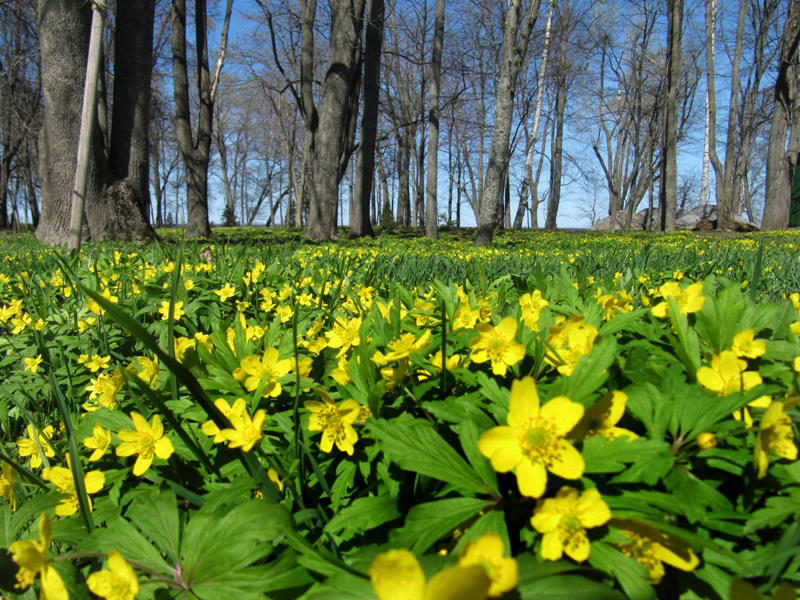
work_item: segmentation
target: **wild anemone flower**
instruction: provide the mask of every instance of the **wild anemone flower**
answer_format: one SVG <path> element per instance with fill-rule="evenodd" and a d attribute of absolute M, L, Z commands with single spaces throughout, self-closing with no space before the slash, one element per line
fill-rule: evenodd
<path fill-rule="evenodd" d="M 618 390 L 614 390 L 599 399 L 586 411 L 577 425 L 570 433 L 570 438 L 580 440 L 597 435 L 601 435 L 611 439 L 623 436 L 633 439 L 639 436 L 631 431 L 616 426 L 624 414 L 628 397 L 625 393 Z"/>
<path fill-rule="evenodd" d="M 354 451 L 354 445 L 359 438 L 352 425 L 358 418 L 362 408 L 357 401 L 350 399 L 343 401 L 338 407 L 327 392 L 317 388 L 317 392 L 322 399 L 322 402 L 312 401 L 304 401 L 304 407 L 312 413 L 309 420 L 309 431 L 322 431 L 322 436 L 320 447 L 323 452 L 330 453 L 334 444 L 338 449 L 352 455 Z"/>
<path fill-rule="evenodd" d="M 134 600 L 139 590 L 139 583 L 138 576 L 118 551 L 111 551 L 107 557 L 108 568 L 100 571 L 91 573 L 87 578 L 86 583 L 91 592 L 107 600 Z"/>
<path fill-rule="evenodd" d="M 648 570 L 650 583 L 659 584 L 665 573 L 663 562 L 686 572 L 694 570 L 699 564 L 699 559 L 688 544 L 682 540 L 664 532 L 653 526 L 636 520 L 612 518 L 609 524 L 624 534 L 629 541 L 616 546 L 622 553 L 636 560 L 645 566 Z"/>
<path fill-rule="evenodd" d="M 598 334 L 597 328 L 592 325 L 584 323 L 584 317 L 580 315 L 571 315 L 568 319 L 562 319 L 556 326 L 549 328 L 549 335 L 546 341 L 548 347 L 546 355 L 546 361 L 557 369 L 560 374 L 567 376 L 571 375 L 579 359 L 591 352 Z"/>
<path fill-rule="evenodd" d="M 83 439 L 83 444 L 88 448 L 94 450 L 88 460 L 91 462 L 99 460 L 105 453 L 111 442 L 111 434 L 110 430 L 104 429 L 100 424 L 95 424 L 93 430 L 93 436 Z"/>
<path fill-rule="evenodd" d="M 659 318 L 664 318 L 667 314 L 668 303 L 667 299 L 671 297 L 674 298 L 678 305 L 682 314 L 689 314 L 701 310 L 706 300 L 705 296 L 702 296 L 703 286 L 703 282 L 697 282 L 692 284 L 681 290 L 679 283 L 675 282 L 667 282 L 660 286 L 655 296 L 663 298 L 665 300 L 651 308 L 653 315 Z"/>
<path fill-rule="evenodd" d="M 518 325 L 512 317 L 506 317 L 496 326 L 486 323 L 479 323 L 474 327 L 480 335 L 471 342 L 472 349 L 471 354 L 472 361 L 478 363 L 491 361 L 492 370 L 495 375 L 506 376 L 507 367 L 515 365 L 525 357 L 525 347 L 514 340 Z"/>
<path fill-rule="evenodd" d="M 152 425 L 141 415 L 136 412 L 131 412 L 130 415 L 134 422 L 135 430 L 121 430 L 116 434 L 124 442 L 116 448 L 117 456 L 124 457 L 138 454 L 133 470 L 134 476 L 140 476 L 149 469 L 155 456 L 165 460 L 169 458 L 174 451 L 171 441 L 164 436 L 164 429 L 158 414 L 154 415 Z"/>
<path fill-rule="evenodd" d="M 261 395 L 265 397 L 276 397 L 280 395 L 282 388 L 279 379 L 289 373 L 292 363 L 291 359 L 285 359 L 279 360 L 279 354 L 277 348 L 269 347 L 264 352 L 263 356 L 249 355 L 241 360 L 240 367 L 234 371 L 233 377 L 244 384 L 245 389 L 250 392 L 254 391 L 263 383 Z"/>
<path fill-rule="evenodd" d="M 67 468 L 57 466 L 42 470 L 42 476 L 45 481 L 49 481 L 55 484 L 62 496 L 60 503 L 56 507 L 55 511 L 57 516 L 70 516 L 78 511 L 79 502 L 75 482 L 71 468 Z M 100 491 L 105 483 L 105 475 L 99 471 L 91 471 L 84 474 L 84 484 L 89 504 L 89 511 L 93 510 L 88 494 L 94 494 Z M 69 467 L 69 458 L 67 463 Z"/>
<path fill-rule="evenodd" d="M 536 290 L 532 293 L 527 293 L 519 297 L 518 301 L 522 311 L 522 320 L 532 331 L 538 331 L 538 323 L 542 309 L 549 306 L 549 302 L 543 298 L 541 291 Z"/>
<path fill-rule="evenodd" d="M 479 440 L 479 451 L 490 460 L 494 469 L 499 472 L 515 471 L 520 492 L 524 496 L 539 498 L 544 494 L 547 481 L 547 471 L 566 479 L 579 479 L 583 474 L 585 463 L 579 452 L 564 438 L 576 425 L 584 414 L 583 406 L 563 396 L 554 398 L 541 407 L 535 382 L 531 377 L 513 382 L 509 400 L 508 425 L 495 427 L 483 433 Z"/>
<path fill-rule="evenodd" d="M 35 433 L 33 426 L 29 424 L 26 428 L 28 436 L 17 441 L 18 450 L 20 457 L 25 457 L 30 456 L 30 467 L 34 469 L 42 466 L 42 456 L 37 446 L 37 442 L 46 457 L 51 458 L 55 456 L 55 452 L 48 442 L 52 437 L 54 433 L 54 428 L 50 426 L 45 427 L 39 434 Z"/>
<path fill-rule="evenodd" d="M 372 357 L 372 361 L 379 365 L 383 365 L 409 357 L 413 353 L 420 352 L 426 348 L 431 331 L 427 330 L 418 340 L 413 333 L 404 333 L 394 340 L 391 341 L 387 344 L 389 351 L 385 354 L 377 350 Z"/>
<path fill-rule="evenodd" d="M 738 357 L 754 359 L 766 354 L 766 344 L 762 341 L 754 339 L 755 333 L 753 329 L 746 329 L 735 334 L 733 340 L 731 349 Z"/>
<path fill-rule="evenodd" d="M 611 511 L 595 487 L 580 494 L 578 490 L 565 486 L 560 489 L 555 498 L 539 500 L 531 521 L 532 526 L 543 535 L 541 551 L 543 559 L 559 561 L 564 553 L 578 562 L 586 561 L 590 555 L 591 545 L 586 533 L 586 529 L 605 525 L 611 518 Z"/>
<path fill-rule="evenodd" d="M 32 585 L 36 574 L 40 575 L 41 585 L 40 600 L 68 600 L 69 596 L 63 581 L 57 571 L 47 562 L 47 554 L 52 538 L 52 526 L 50 516 L 46 513 L 42 513 L 39 522 L 39 541 L 31 540 L 17 541 L 10 544 L 9 549 L 13 561 L 20 567 L 17 571 L 15 588 L 24 590 Z"/>
<path fill-rule="evenodd" d="M 369 573 L 373 588 L 379 600 L 485 600 L 489 592 L 491 581 L 484 568 L 478 565 L 458 566 L 442 570 L 428 581 L 416 557 L 406 549 L 395 549 L 379 555 L 371 562 Z"/>
<path fill-rule="evenodd" d="M 172 304 L 168 301 L 162 301 L 158 311 L 161 315 L 161 321 L 169 321 L 171 313 L 174 321 L 177 322 L 186 313 L 183 309 L 184 301 L 178 301 Z"/>
<path fill-rule="evenodd" d="M 786 405 L 782 402 L 773 402 L 767 409 L 762 417 L 754 450 L 754 463 L 759 478 L 765 477 L 767 473 L 770 459 L 770 450 L 778 455 L 789 460 L 797 460 L 798 450 L 793 440 L 794 434 L 792 420 L 785 412 Z"/>
<path fill-rule="evenodd" d="M 746 371 L 747 361 L 738 358 L 734 351 L 726 350 L 712 357 L 710 367 L 704 366 L 697 370 L 697 379 L 700 384 L 722 396 L 726 396 L 739 391 L 747 391 L 762 383 L 762 379 L 759 373 L 755 371 Z"/>
<path fill-rule="evenodd" d="M 504 556 L 505 552 L 503 540 L 499 535 L 491 533 L 482 536 L 476 540 L 471 540 L 465 544 L 459 555 L 458 566 L 463 567 L 478 565 L 484 568 L 491 581 L 491 585 L 488 592 L 489 597 L 498 597 L 516 587 L 518 580 L 518 564 L 514 558 Z"/>

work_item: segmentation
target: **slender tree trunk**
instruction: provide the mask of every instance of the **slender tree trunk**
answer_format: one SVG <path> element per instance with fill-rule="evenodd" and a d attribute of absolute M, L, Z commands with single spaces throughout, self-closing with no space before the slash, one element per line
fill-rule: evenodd
<path fill-rule="evenodd" d="M 509 0 L 504 33 L 502 66 L 496 94 L 495 107 L 495 120 L 483 192 L 480 204 L 475 242 L 476 247 L 492 243 L 498 207 L 503 203 L 504 186 L 510 155 L 510 138 L 517 78 L 524 62 L 531 34 L 537 18 L 541 0 L 531 0 L 523 15 L 523 0 Z"/>
<path fill-rule="evenodd" d="M 350 214 L 350 237 L 374 236 L 370 215 L 370 205 L 375 177 L 375 154 L 378 120 L 378 114 L 380 87 L 380 59 L 382 47 L 385 11 L 385 0 L 368 0 L 368 13 L 366 26 L 364 60 L 364 106 L 361 125 L 361 134 L 357 160 L 356 174 L 355 201 Z"/>
<path fill-rule="evenodd" d="M 196 140 L 193 133 L 190 110 L 186 44 L 186 0 L 172 0 L 172 39 L 173 91 L 175 102 L 176 136 L 186 172 L 186 187 L 187 214 L 186 237 L 212 237 L 208 209 L 208 171 L 213 124 L 213 107 L 220 75 L 227 50 L 227 36 L 230 20 L 233 0 L 227 0 L 225 18 L 213 78 L 209 66 L 207 40 L 207 21 L 206 0 L 195 0 L 195 43 L 199 97 L 199 104 Z"/>
<path fill-rule="evenodd" d="M 426 198 L 426 236 L 432 238 L 438 237 L 438 160 L 440 112 L 439 102 L 441 65 L 444 35 L 445 19 L 445 0 L 436 0 L 434 19 L 434 31 L 429 94 L 429 101 L 430 105 L 428 119 L 429 129 Z"/>
<path fill-rule="evenodd" d="M 555 118 L 555 132 L 553 140 L 550 175 L 550 190 L 545 225 L 545 231 L 555 231 L 557 227 L 557 216 L 561 197 L 564 117 L 566 104 L 567 82 L 567 45 L 566 16 L 569 12 L 569 0 L 566 0 L 562 12 L 561 25 L 560 29 L 559 68 L 556 97 Z"/>
<path fill-rule="evenodd" d="M 795 61 L 800 39 L 800 0 L 790 0 L 788 13 L 783 34 L 778 74 L 774 86 L 774 106 L 770 131 L 767 165 L 765 203 L 761 229 L 768 230 L 784 229 L 788 227 L 790 211 L 792 174 L 797 162 L 797 152 L 787 151 L 787 135 L 792 117 L 796 93 L 794 80 L 796 73 Z"/>
<path fill-rule="evenodd" d="M 520 201 L 513 225 L 514 230 L 521 230 L 523 218 L 528 207 L 528 193 L 533 191 L 533 161 L 543 102 L 545 82 L 545 76 L 547 65 L 550 41 L 553 8 L 557 4 L 557 0 L 549 0 L 545 28 L 544 45 L 537 80 L 537 92 L 533 123 L 527 147 L 525 168 Z"/>
<path fill-rule="evenodd" d="M 667 80 L 663 126 L 663 159 L 659 195 L 660 217 L 660 230 L 673 231 L 675 227 L 676 197 L 677 191 L 677 138 L 678 96 L 680 91 L 682 26 L 683 20 L 683 0 L 667 0 L 668 18 L 667 67 Z"/>

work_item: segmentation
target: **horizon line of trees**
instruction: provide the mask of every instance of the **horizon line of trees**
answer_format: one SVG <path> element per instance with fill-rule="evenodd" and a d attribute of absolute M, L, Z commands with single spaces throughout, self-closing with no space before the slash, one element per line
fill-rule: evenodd
<path fill-rule="evenodd" d="M 673 230 L 677 209 L 716 200 L 718 229 L 731 229 L 745 216 L 771 230 L 800 224 L 800 169 L 800 116 L 798 59 L 800 0 L 509 0 L 476 3 L 465 0 L 297 0 L 296 4 L 273 0 L 107 0 L 0 0 L 3 51 L 0 57 L 0 229 L 31 221 L 40 240 L 51 245 L 68 241 L 77 167 L 87 166 L 81 239 L 153 239 L 156 227 L 183 220 L 188 237 L 212 237 L 209 197 L 215 189 L 224 199 L 223 224 L 299 225 L 315 241 L 334 238 L 347 212 L 350 236 L 374 235 L 374 225 L 419 226 L 434 238 L 441 223 L 461 225 L 463 207 L 475 216 L 477 246 L 490 243 L 497 228 L 540 228 L 539 213 L 544 206 L 544 230 L 555 230 L 567 187 L 584 190 L 578 213 L 593 222 L 608 214 L 611 229 L 630 229 L 642 204 L 659 217 L 645 226 Z M 104 16 L 99 76 L 86 87 L 97 97 L 83 157 L 77 156 L 93 8 Z M 702 173 L 679 166 L 678 152 L 703 145 Z"/>

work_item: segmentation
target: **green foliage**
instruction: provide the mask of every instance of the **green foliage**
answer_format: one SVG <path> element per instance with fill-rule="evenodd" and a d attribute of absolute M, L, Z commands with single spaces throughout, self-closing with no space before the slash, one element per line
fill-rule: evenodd
<path fill-rule="evenodd" d="M 10 597 L 34 598 L 42 584 L 38 573 L 30 590 L 16 589 L 20 542 L 37 539 L 41 514 L 53 516 L 52 541 L 43 563 L 59 575 L 72 597 L 88 597 L 91 574 L 110 568 L 109 553 L 119 552 L 139 577 L 141 598 L 376 598 L 371 577 L 390 550 L 409 550 L 426 582 L 464 571 L 471 555 L 498 541 L 519 568 L 509 599 L 727 598 L 734 576 L 745 578 L 767 598 L 779 583 L 800 584 L 800 462 L 796 458 L 800 362 L 800 272 L 795 233 L 706 239 L 687 234 L 612 236 L 507 233 L 492 248 L 474 249 L 454 231 L 433 242 L 406 231 L 358 243 L 305 244 L 297 231 L 223 230 L 212 246 L 187 243 L 167 231 L 161 244 L 134 248 L 90 244 L 71 262 L 23 237 L 3 239 L 0 256 L 0 589 Z M 557 513 L 553 534 L 541 524 L 548 509 Z M 577 536 L 586 537 L 587 555 L 579 556 Z M 540 498 L 522 493 L 542 482 Z M 502 556 L 477 561 L 500 564 Z"/>

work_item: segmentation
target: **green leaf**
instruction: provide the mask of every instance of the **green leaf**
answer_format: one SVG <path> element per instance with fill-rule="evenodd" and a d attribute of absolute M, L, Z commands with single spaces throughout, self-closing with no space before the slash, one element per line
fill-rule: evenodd
<path fill-rule="evenodd" d="M 152 540 L 161 552 L 173 563 L 178 563 L 180 544 L 180 526 L 176 496 L 172 490 L 153 490 L 152 492 L 139 496 L 134 500 L 127 512 L 127 516 L 145 536 Z"/>
<path fill-rule="evenodd" d="M 96 528 L 88 538 L 76 547 L 76 552 L 101 552 L 106 554 L 112 550 L 118 551 L 128 561 L 167 575 L 171 574 L 171 567 L 152 543 L 131 523 L 121 516 L 108 520 L 106 528 Z"/>
<path fill-rule="evenodd" d="M 401 467 L 476 493 L 487 493 L 491 491 L 474 470 L 457 454 L 453 448 L 426 423 L 416 422 L 406 425 L 400 420 L 387 421 L 380 419 L 369 419 L 367 423 L 369 432 L 380 440 L 382 449 L 391 459 Z"/>
<path fill-rule="evenodd" d="M 593 566 L 610 574 L 618 580 L 629 600 L 650 600 L 655 598 L 655 589 L 647 582 L 648 573 L 646 567 L 635 560 L 623 554 L 615 548 L 602 542 L 593 542 L 592 546 L 589 561 Z"/>
<path fill-rule="evenodd" d="M 582 455 L 585 461 L 585 473 L 621 473 L 612 480 L 616 482 L 643 482 L 653 485 L 669 472 L 676 457 L 670 452 L 669 445 L 664 441 L 637 438 L 632 440 L 627 437 L 621 437 L 611 440 L 602 436 L 593 436 L 583 442 Z"/>
<path fill-rule="evenodd" d="M 404 528 L 396 532 L 396 536 L 392 536 L 393 543 L 406 547 L 416 554 L 421 554 L 446 535 L 471 520 L 482 511 L 488 510 L 493 504 L 484 500 L 468 498 L 452 498 L 415 505 L 406 517 Z"/>
<path fill-rule="evenodd" d="M 387 495 L 375 496 L 358 498 L 349 506 L 339 511 L 325 527 L 325 531 L 334 535 L 345 532 L 344 539 L 349 539 L 356 535 L 384 524 L 401 517 L 401 513 L 398 511 L 396 500 Z"/>

